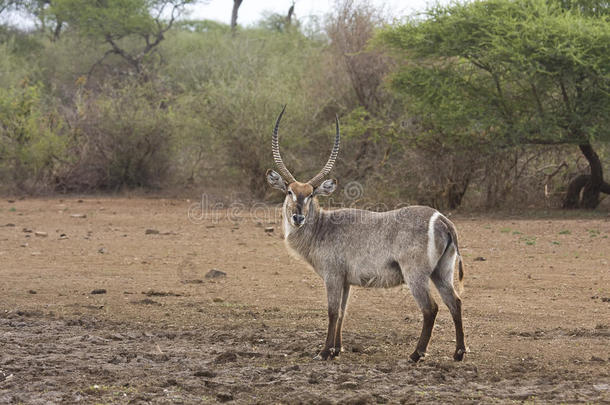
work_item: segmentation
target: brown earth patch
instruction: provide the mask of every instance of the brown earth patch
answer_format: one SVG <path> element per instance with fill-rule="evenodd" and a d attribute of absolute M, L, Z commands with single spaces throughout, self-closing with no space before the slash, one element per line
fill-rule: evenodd
<path fill-rule="evenodd" d="M 474 215 L 452 217 L 458 228 L 466 269 L 463 303 L 467 345 L 471 348 L 463 363 L 452 362 L 454 331 L 447 309 L 441 305 L 428 356 L 423 363 L 412 365 L 407 360 L 419 333 L 421 317 L 407 289 L 376 290 L 354 289 L 344 329 L 345 353 L 332 362 L 311 361 L 325 338 L 326 318 L 325 295 L 321 280 L 306 266 L 288 255 L 284 249 L 278 212 L 260 210 L 216 211 L 203 218 L 188 218 L 189 202 L 176 200 L 85 198 L 81 204 L 75 199 L 38 199 L 0 202 L 0 225 L 0 250 L 0 403 L 215 403 L 503 403 L 529 401 L 537 403 L 610 402 L 610 303 L 603 298 L 610 297 L 610 218 L 607 213 L 509 217 Z M 225 277 L 205 278 L 211 268 L 227 273 Z M 146 234 L 146 229 L 163 229 L 163 234 Z M 23 229 L 47 233 L 44 238 Z"/>

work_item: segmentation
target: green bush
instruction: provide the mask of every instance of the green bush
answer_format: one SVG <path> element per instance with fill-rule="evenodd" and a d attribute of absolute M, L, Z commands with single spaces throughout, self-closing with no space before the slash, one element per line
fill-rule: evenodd
<path fill-rule="evenodd" d="M 0 178 L 6 188 L 11 189 L 15 188 L 21 191 L 30 191 L 40 187 L 47 189 L 59 173 L 62 164 L 70 160 L 68 156 L 69 139 L 64 133 L 64 123 L 61 117 L 53 108 L 51 103 L 46 102 L 41 94 L 41 86 L 25 84 L 21 86 L 5 88 L 0 86 Z"/>
<path fill-rule="evenodd" d="M 116 190 L 135 187 L 158 188 L 163 185 L 170 168 L 172 136 L 172 111 L 163 93 L 158 91 L 152 83 L 129 83 L 118 87 L 107 86 L 99 93 L 94 94 L 81 90 L 76 107 L 76 115 L 73 119 L 72 127 L 79 146 L 80 161 L 62 181 L 66 190 L 100 189 L 109 190 Z"/>
<path fill-rule="evenodd" d="M 330 148 L 330 130 L 333 121 L 321 122 L 315 119 L 330 102 L 330 93 L 325 100 L 311 98 L 310 76 L 323 57 L 324 47 L 319 43 L 309 40 L 297 32 L 280 33 L 257 29 L 241 31 L 235 38 L 224 30 L 213 30 L 204 34 L 188 32 L 178 32 L 165 43 L 163 49 L 168 61 L 162 72 L 166 80 L 178 87 L 174 90 L 180 93 L 177 113 L 187 118 L 187 130 L 179 136 L 186 145 L 208 145 L 216 153 L 208 153 L 203 167 L 216 167 L 224 179 L 249 189 L 252 196 L 261 197 L 268 191 L 264 177 L 265 170 L 271 166 L 270 138 L 275 118 L 285 102 L 288 107 L 280 132 L 282 149 L 287 164 L 297 177 L 304 171 L 309 174 L 323 165 L 323 158 L 313 163 L 309 160 L 306 146 L 314 144 L 322 136 L 326 139 Z M 318 132 L 320 123 L 326 132 Z"/>

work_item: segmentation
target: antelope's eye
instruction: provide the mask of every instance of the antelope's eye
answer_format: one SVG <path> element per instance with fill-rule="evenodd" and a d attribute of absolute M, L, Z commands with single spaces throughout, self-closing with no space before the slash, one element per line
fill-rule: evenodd
<path fill-rule="evenodd" d="M 293 194 L 291 190 L 288 190 L 287 193 L 288 195 L 292 196 Z"/>

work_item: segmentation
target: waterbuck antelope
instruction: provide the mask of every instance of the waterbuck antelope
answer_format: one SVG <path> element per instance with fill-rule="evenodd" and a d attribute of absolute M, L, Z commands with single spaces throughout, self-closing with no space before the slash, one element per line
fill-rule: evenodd
<path fill-rule="evenodd" d="M 423 314 L 423 325 L 417 346 L 409 358 L 415 362 L 425 355 L 437 313 L 439 308 L 430 293 L 429 281 L 432 280 L 450 311 L 455 325 L 456 335 L 456 349 L 453 357 L 457 361 L 462 361 L 465 351 L 460 299 L 453 286 L 454 265 L 457 257 L 459 261 L 459 280 L 461 285 L 463 278 L 462 260 L 459 253 L 456 229 L 451 221 L 434 209 L 422 206 L 412 206 L 386 212 L 376 212 L 354 209 L 323 210 L 318 206 L 317 197 L 331 195 L 338 185 L 335 179 L 322 180 L 331 170 L 338 154 L 340 137 L 339 122 L 336 118 L 336 136 L 330 156 L 324 168 L 314 177 L 306 183 L 297 181 L 283 163 L 279 150 L 278 137 L 279 124 L 286 106 L 276 120 L 272 138 L 273 157 L 280 173 L 268 169 L 266 175 L 269 185 L 286 193 L 282 211 L 285 243 L 288 249 L 310 264 L 323 280 L 326 288 L 329 320 L 327 337 L 323 350 L 314 358 L 324 360 L 337 356 L 342 350 L 342 326 L 351 286 L 390 288 L 407 283 Z"/>

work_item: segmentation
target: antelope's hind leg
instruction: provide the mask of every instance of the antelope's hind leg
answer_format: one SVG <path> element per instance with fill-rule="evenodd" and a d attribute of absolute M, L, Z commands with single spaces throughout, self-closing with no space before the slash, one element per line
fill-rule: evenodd
<path fill-rule="evenodd" d="M 426 355 L 427 348 L 430 340 L 435 320 L 438 310 L 438 306 L 430 294 L 429 285 L 429 280 L 428 276 L 421 273 L 414 273 L 408 279 L 408 284 L 413 296 L 421 310 L 423 315 L 423 321 L 422 330 L 415 350 L 410 356 L 411 361 L 416 362 Z"/>
<path fill-rule="evenodd" d="M 444 302 L 448 308 L 452 316 L 455 328 L 456 336 L 456 349 L 453 357 L 455 361 L 461 361 L 466 351 L 462 319 L 462 307 L 461 300 L 454 288 L 453 283 L 453 278 L 455 258 L 455 254 L 451 254 L 443 257 L 432 274 L 431 277 Z"/>

